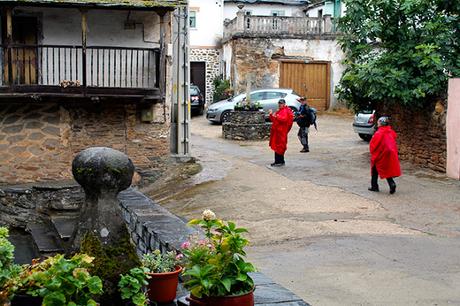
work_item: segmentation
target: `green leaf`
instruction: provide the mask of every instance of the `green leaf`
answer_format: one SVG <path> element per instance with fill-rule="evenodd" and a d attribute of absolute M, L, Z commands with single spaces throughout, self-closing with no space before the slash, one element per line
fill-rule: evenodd
<path fill-rule="evenodd" d="M 57 292 L 53 292 L 49 294 L 45 296 L 44 296 L 42 305 L 45 306 L 61 306 L 66 304 L 66 298 L 63 293 Z"/>
<path fill-rule="evenodd" d="M 228 293 L 229 292 L 231 291 L 232 280 L 229 278 L 225 278 L 221 280 L 221 282 L 224 286 Z"/>

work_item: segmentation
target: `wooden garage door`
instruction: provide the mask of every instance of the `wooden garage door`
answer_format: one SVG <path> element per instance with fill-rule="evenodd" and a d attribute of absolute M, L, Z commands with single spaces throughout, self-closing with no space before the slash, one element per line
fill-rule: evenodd
<path fill-rule="evenodd" d="M 309 105 L 318 109 L 319 110 L 326 110 L 329 105 L 330 92 L 329 77 L 329 65 L 326 63 L 309 63 L 287 62 L 281 63 L 280 88 L 291 88 L 300 95 L 307 97 Z"/>

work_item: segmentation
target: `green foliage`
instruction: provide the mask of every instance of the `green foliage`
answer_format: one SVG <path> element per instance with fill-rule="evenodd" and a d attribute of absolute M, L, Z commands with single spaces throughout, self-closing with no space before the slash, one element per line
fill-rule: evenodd
<path fill-rule="evenodd" d="M 103 293 L 102 280 L 96 276 L 91 276 L 88 270 L 92 265 L 93 258 L 85 254 L 77 254 L 68 260 L 62 255 L 57 255 L 40 262 L 35 262 L 30 265 L 24 266 L 23 270 L 19 278 L 17 292 L 24 292 L 30 295 L 42 297 L 44 306 L 62 306 L 66 305 L 83 306 L 97 306 L 97 302 L 92 298 Z"/>
<path fill-rule="evenodd" d="M 11 294 L 10 290 L 8 290 L 10 286 L 7 286 L 8 281 L 18 276 L 21 270 L 20 266 L 13 263 L 14 259 L 14 252 L 15 248 L 8 239 L 9 235 L 9 230 L 5 227 L 0 227 L 0 291 L 0 304 L 5 304 Z"/>
<path fill-rule="evenodd" d="M 101 304 L 114 305 L 122 305 L 122 301 L 119 293 L 118 286 L 119 281 L 122 274 L 127 274 L 132 268 L 140 266 L 140 262 L 135 251 L 134 247 L 131 243 L 128 236 L 121 237 L 116 245 L 112 246 L 103 245 L 95 235 L 87 234 L 83 238 L 81 244 L 81 252 L 85 253 L 95 258 L 93 267 L 90 270 L 91 274 L 99 276 L 103 280 L 104 286 L 104 293 L 100 299 Z"/>
<path fill-rule="evenodd" d="M 156 250 L 151 253 L 144 254 L 141 260 L 142 266 L 147 269 L 149 273 L 156 273 L 173 272 L 180 263 L 176 254 L 177 253 L 173 251 L 167 252 L 162 254 L 160 250 Z"/>
<path fill-rule="evenodd" d="M 121 275 L 121 278 L 118 284 L 121 294 L 122 300 L 131 300 L 132 303 L 137 306 L 143 306 L 148 304 L 148 300 L 142 288 L 148 284 L 147 280 L 148 278 L 147 272 L 150 271 L 146 268 L 134 268 L 129 271 L 129 274 Z"/>
<path fill-rule="evenodd" d="M 200 226 L 205 231 L 206 239 L 188 242 L 183 244 L 183 252 L 187 261 L 184 274 L 189 278 L 185 283 L 185 287 L 195 296 L 200 298 L 204 296 L 221 296 L 238 295 L 250 292 L 254 287 L 254 283 L 248 273 L 256 271 L 253 265 L 245 261 L 245 254 L 244 247 L 248 245 L 249 241 L 241 235 L 248 231 L 243 228 L 237 228 L 233 222 L 225 222 L 218 219 L 210 218 L 204 214 L 202 219 L 191 220 L 188 224 Z"/>
<path fill-rule="evenodd" d="M 233 91 L 231 88 L 230 81 L 228 80 L 224 80 L 220 77 L 216 77 L 213 82 L 214 87 L 213 102 L 217 102 L 231 97 L 233 93 Z"/>
<path fill-rule="evenodd" d="M 433 98 L 445 96 L 448 78 L 452 76 L 460 76 L 460 1 L 448 0 L 344 0 L 347 10 L 346 15 L 339 20 L 339 28 L 343 34 L 340 38 L 340 43 L 346 55 L 346 69 L 336 90 L 340 99 L 345 101 L 354 109 L 373 108 L 380 103 L 399 103 L 409 108 L 426 106 Z"/>

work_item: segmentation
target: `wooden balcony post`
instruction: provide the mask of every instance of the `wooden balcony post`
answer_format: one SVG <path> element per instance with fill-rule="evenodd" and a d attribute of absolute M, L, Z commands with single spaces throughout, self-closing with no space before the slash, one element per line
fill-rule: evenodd
<path fill-rule="evenodd" d="M 13 31 L 12 12 L 12 8 L 8 6 L 5 10 L 6 16 L 6 40 L 8 56 L 8 82 L 10 86 L 13 84 L 13 72 L 12 63 L 13 65 L 12 56 L 12 52 L 11 45 L 13 41 Z"/>
<path fill-rule="evenodd" d="M 166 88 L 166 45 L 165 41 L 166 29 L 167 19 L 166 21 L 167 11 L 165 10 L 160 10 L 156 12 L 159 14 L 160 18 L 160 63 L 159 84 L 160 96 L 164 103 L 165 98 Z"/>
<path fill-rule="evenodd" d="M 82 41 L 82 86 L 86 87 L 87 83 L 87 53 L 87 11 L 82 9 L 80 10 L 81 14 L 81 21 Z"/>

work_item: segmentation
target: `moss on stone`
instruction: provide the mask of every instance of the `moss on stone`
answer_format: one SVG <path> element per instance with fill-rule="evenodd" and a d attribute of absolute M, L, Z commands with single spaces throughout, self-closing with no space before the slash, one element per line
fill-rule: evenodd
<path fill-rule="evenodd" d="M 90 272 L 94 275 L 99 276 L 103 281 L 104 294 L 102 296 L 100 300 L 102 305 L 124 305 L 121 300 L 118 288 L 118 283 L 120 278 L 120 274 L 125 274 L 132 268 L 140 265 L 140 262 L 135 251 L 135 248 L 131 242 L 127 234 L 119 238 L 117 245 L 107 246 L 102 244 L 98 237 L 88 232 L 82 239 L 80 251 L 96 258 L 93 263 L 94 265 Z"/>

